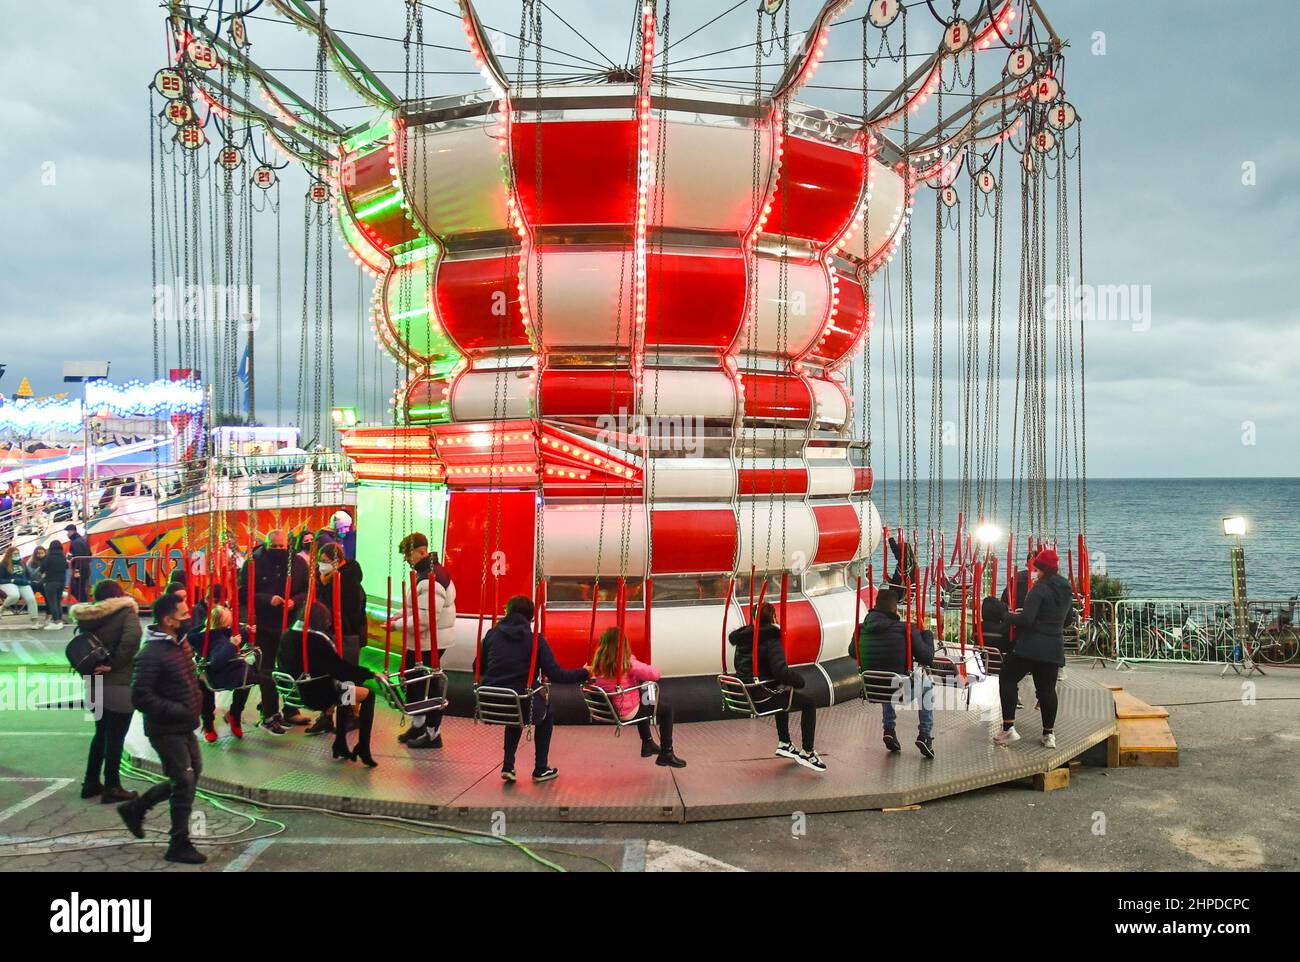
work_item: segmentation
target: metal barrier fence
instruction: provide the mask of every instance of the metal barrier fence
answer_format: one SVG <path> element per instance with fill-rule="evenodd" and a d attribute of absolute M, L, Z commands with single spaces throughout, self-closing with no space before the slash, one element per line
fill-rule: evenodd
<path fill-rule="evenodd" d="M 1243 662 L 1243 640 L 1250 660 L 1263 665 L 1300 665 L 1300 629 L 1295 620 L 1300 611 L 1300 597 L 1282 600 L 1256 599 L 1247 602 L 1245 637 L 1238 640 L 1235 624 L 1235 608 L 1233 600 L 1148 598 L 1123 599 L 1116 602 L 1093 600 L 1089 618 L 1079 621 L 1077 633 L 1066 631 L 1066 656 L 1136 662 L 1236 665 Z M 960 614 L 959 609 L 944 609 L 944 640 L 956 643 Z M 977 644 L 969 611 L 967 617 L 967 644 Z"/>
<path fill-rule="evenodd" d="M 1135 662 L 1167 662 L 1201 664 L 1230 664 L 1242 662 L 1244 653 L 1259 664 L 1300 664 L 1300 632 L 1294 627 L 1298 600 L 1294 597 L 1285 600 L 1257 599 L 1247 601 L 1244 631 L 1238 633 L 1233 600 L 1171 599 L 1122 599 L 1114 604 L 1109 626 L 1104 623 L 1105 611 L 1094 602 L 1094 621 L 1101 620 L 1101 624 L 1088 626 L 1097 640 L 1096 652 L 1080 651 Z"/>

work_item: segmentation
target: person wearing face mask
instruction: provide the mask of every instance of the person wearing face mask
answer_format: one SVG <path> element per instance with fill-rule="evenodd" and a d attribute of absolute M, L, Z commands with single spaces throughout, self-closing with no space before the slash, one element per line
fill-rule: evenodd
<path fill-rule="evenodd" d="M 406 637 L 407 665 L 413 664 L 417 647 L 416 624 L 418 612 L 420 663 L 431 668 L 434 663 L 431 649 L 436 645 L 438 652 L 438 665 L 455 642 L 456 608 L 456 588 L 447 571 L 439 564 L 437 555 L 429 552 L 427 536 L 419 532 L 413 532 L 401 540 L 398 551 L 416 574 L 415 596 L 411 601 L 405 614 L 405 628 L 401 611 L 388 621 Z M 442 748 L 440 732 L 441 712 L 432 712 L 425 716 L 417 716 L 412 719 L 412 727 L 399 736 L 399 741 L 411 749 Z"/>
<path fill-rule="evenodd" d="M 315 551 L 315 534 L 309 529 L 303 531 L 298 542 L 298 547 L 297 556 L 303 560 L 306 564 L 311 565 Z"/>
<path fill-rule="evenodd" d="M 278 694 L 271 678 L 271 668 L 276 665 L 281 635 L 300 598 L 305 596 L 309 581 L 309 572 L 306 562 L 290 552 L 288 533 L 281 528 L 269 533 L 265 544 L 259 546 L 240 570 L 238 585 L 241 597 L 247 597 L 250 565 L 254 576 L 254 602 L 252 618 L 255 629 L 255 644 L 261 651 L 260 664 L 264 667 L 261 685 L 261 727 L 273 735 L 283 735 L 286 731 L 285 724 L 308 725 L 311 720 L 296 712 L 291 715 L 281 715 Z"/>
<path fill-rule="evenodd" d="M 331 518 L 334 539 L 341 545 L 348 560 L 355 560 L 356 554 L 356 532 L 352 517 L 345 510 L 338 510 Z"/>
<path fill-rule="evenodd" d="M 1041 745 L 1055 749 L 1054 725 L 1057 711 L 1056 681 L 1059 670 L 1065 665 L 1063 629 L 1074 620 L 1073 592 L 1067 579 L 1060 575 L 1058 554 L 1052 549 L 1043 549 L 1033 558 L 1031 584 L 1023 599 L 1016 597 L 1021 607 L 1009 614 L 1008 620 L 1015 630 L 1015 649 L 1005 660 L 998 680 L 1003 713 L 1002 729 L 993 737 L 996 745 L 1007 746 L 1019 740 L 1020 736 L 1014 727 L 1018 684 L 1027 675 L 1032 675 L 1042 715 Z"/>
<path fill-rule="evenodd" d="M 366 633 L 366 596 L 362 581 L 362 569 L 358 562 L 348 560 L 339 544 L 327 541 L 320 549 L 316 563 L 315 597 L 330 613 L 332 626 L 336 623 L 334 610 L 335 584 L 337 580 L 339 607 L 337 622 L 340 628 L 343 661 L 353 665 L 359 664 L 361 647 Z M 327 710 L 305 732 L 310 735 L 323 734 L 334 731 L 333 711 Z"/>

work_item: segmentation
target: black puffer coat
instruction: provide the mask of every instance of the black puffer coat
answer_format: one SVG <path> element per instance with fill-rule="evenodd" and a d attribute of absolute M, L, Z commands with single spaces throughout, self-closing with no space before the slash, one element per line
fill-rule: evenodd
<path fill-rule="evenodd" d="M 909 629 L 898 615 L 872 609 L 867 614 L 858 630 L 856 638 L 850 643 L 849 654 L 857 661 L 859 657 L 858 646 L 862 646 L 860 665 L 867 670 L 907 674 L 909 670 L 907 658 Z M 910 631 L 912 664 L 932 665 L 934 656 L 934 641 L 932 633 L 912 625 Z"/>
<path fill-rule="evenodd" d="M 197 676 L 191 647 L 184 637 L 177 639 L 165 633 L 155 624 L 148 628 L 146 643 L 136 659 L 132 691 L 133 705 L 145 716 L 145 734 L 149 736 L 191 733 L 198 727 L 202 702 L 202 692 Z"/>
<path fill-rule="evenodd" d="M 802 689 L 805 685 L 805 680 L 800 674 L 789 667 L 782 642 L 781 628 L 775 624 L 760 625 L 758 637 L 758 671 L 756 676 L 753 667 L 754 629 L 752 625 L 742 625 L 729 634 L 729 641 L 735 648 L 734 660 L 736 676 L 742 679 L 757 677 L 789 688 Z"/>
<path fill-rule="evenodd" d="M 1014 627 L 1015 653 L 1019 658 L 1065 666 L 1063 627 L 1074 622 L 1073 592 L 1067 579 L 1058 574 L 1044 575 L 1030 588 L 1020 611 L 1010 613 L 1009 620 Z"/>

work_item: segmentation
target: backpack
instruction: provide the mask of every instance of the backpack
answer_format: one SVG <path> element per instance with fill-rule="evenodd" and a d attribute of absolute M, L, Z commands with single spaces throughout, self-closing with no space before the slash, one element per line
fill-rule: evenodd
<path fill-rule="evenodd" d="M 84 676 L 94 675 L 97 668 L 109 662 L 112 656 L 110 651 L 104 647 L 95 634 L 91 632 L 78 632 L 65 647 L 65 656 L 73 670 Z"/>

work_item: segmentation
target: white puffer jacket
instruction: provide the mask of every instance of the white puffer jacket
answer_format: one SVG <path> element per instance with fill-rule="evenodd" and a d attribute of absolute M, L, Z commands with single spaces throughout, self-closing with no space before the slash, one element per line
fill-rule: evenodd
<path fill-rule="evenodd" d="M 441 652 L 455 645 L 456 611 L 456 591 L 454 582 L 450 582 L 445 589 L 431 572 L 429 577 L 418 582 L 415 605 L 419 607 L 420 651 L 429 651 L 433 628 L 436 624 L 437 647 Z M 415 612 L 408 609 L 405 620 L 406 650 L 412 651 L 416 650 L 415 622 Z M 394 632 L 403 631 L 403 620 L 400 613 L 394 622 Z M 430 617 L 429 585 L 434 587 L 433 617 Z"/>

